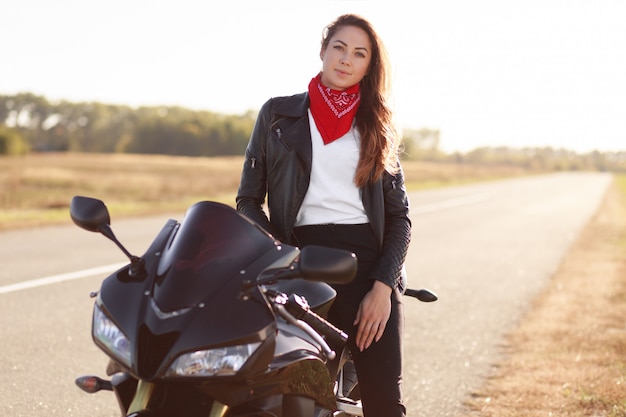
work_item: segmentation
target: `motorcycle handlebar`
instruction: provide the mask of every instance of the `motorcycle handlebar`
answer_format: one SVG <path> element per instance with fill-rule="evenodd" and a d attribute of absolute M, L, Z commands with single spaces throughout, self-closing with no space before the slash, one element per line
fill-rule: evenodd
<path fill-rule="evenodd" d="M 285 305 L 286 309 L 296 318 L 308 324 L 328 341 L 331 346 L 341 346 L 347 342 L 348 338 L 347 334 L 319 315 L 311 310 L 305 299 L 297 295 L 293 294 L 289 296 Z"/>
<path fill-rule="evenodd" d="M 308 324 L 325 337 L 331 346 L 340 346 L 346 343 L 348 339 L 348 335 L 328 321 L 311 310 L 307 310 L 301 319 Z"/>
<path fill-rule="evenodd" d="M 406 289 L 403 295 L 413 297 L 423 302 L 433 302 L 438 300 L 438 296 L 433 292 L 429 290 L 425 289 L 421 289 L 417 290 L 413 289 Z"/>

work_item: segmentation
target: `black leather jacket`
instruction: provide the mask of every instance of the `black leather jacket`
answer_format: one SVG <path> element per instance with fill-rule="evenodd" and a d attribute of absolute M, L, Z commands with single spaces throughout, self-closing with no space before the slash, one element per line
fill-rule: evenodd
<path fill-rule="evenodd" d="M 267 101 L 260 110 L 247 150 L 237 197 L 237 209 L 252 220 L 259 224 L 280 241 L 293 244 L 292 235 L 296 217 L 308 188 L 311 173 L 312 151 L 308 113 L 309 101 L 307 92 L 293 96 L 273 98 Z M 404 184 L 402 170 L 394 176 L 386 172 L 382 179 L 361 189 L 362 201 L 371 226 L 380 245 L 381 255 L 377 264 L 372 270 L 370 278 L 382 281 L 391 287 L 404 291 L 404 283 L 401 275 L 410 239 L 411 227 L 409 216 L 409 204 Z M 267 194 L 269 220 L 262 208 Z"/>

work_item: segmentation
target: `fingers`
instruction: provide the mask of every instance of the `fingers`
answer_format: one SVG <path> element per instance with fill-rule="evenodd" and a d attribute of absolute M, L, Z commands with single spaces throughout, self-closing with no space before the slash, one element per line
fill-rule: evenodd
<path fill-rule="evenodd" d="M 373 326 L 372 324 L 363 324 L 359 325 L 356 338 L 355 343 L 357 347 L 361 352 L 366 349 L 371 345 L 373 338 L 373 334 L 372 330 Z"/>
<path fill-rule="evenodd" d="M 378 342 L 382 337 L 386 327 L 386 322 L 383 322 L 378 325 L 378 331 L 375 336 L 375 341 Z"/>
<path fill-rule="evenodd" d="M 364 297 L 359 306 L 354 323 L 355 326 L 358 326 L 355 341 L 357 348 L 362 351 L 370 347 L 374 341 L 379 341 L 383 334 L 391 312 L 390 288 L 383 284 L 377 281 L 369 292 Z"/>
<path fill-rule="evenodd" d="M 355 341 L 357 348 L 362 351 L 370 347 L 374 341 L 379 341 L 385 330 L 389 315 L 384 309 L 380 314 L 371 315 L 364 319 L 363 309 L 359 307 L 354 325 L 358 325 Z"/>
<path fill-rule="evenodd" d="M 374 341 L 378 342 L 382 336 L 384 332 L 386 325 L 384 322 L 373 322 L 365 324 L 359 325 L 357 333 L 355 342 L 358 348 L 361 352 L 366 349 L 369 348 Z"/>

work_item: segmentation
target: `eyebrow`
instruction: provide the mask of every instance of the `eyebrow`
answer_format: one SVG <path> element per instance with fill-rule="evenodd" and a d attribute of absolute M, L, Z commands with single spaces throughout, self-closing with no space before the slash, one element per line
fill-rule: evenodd
<path fill-rule="evenodd" d="M 348 46 L 346 42 L 345 42 L 341 40 L 337 39 L 332 42 L 334 43 L 338 43 L 342 44 L 342 45 L 347 47 Z M 368 49 L 365 47 L 355 47 L 355 49 L 360 50 L 364 50 L 362 51 L 368 52 Z"/>

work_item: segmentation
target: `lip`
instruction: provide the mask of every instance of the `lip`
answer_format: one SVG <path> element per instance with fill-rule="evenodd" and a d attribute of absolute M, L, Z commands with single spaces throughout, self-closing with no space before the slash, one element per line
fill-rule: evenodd
<path fill-rule="evenodd" d="M 338 75 L 343 76 L 348 76 L 352 75 L 350 73 L 339 69 L 335 69 L 335 71 Z"/>

